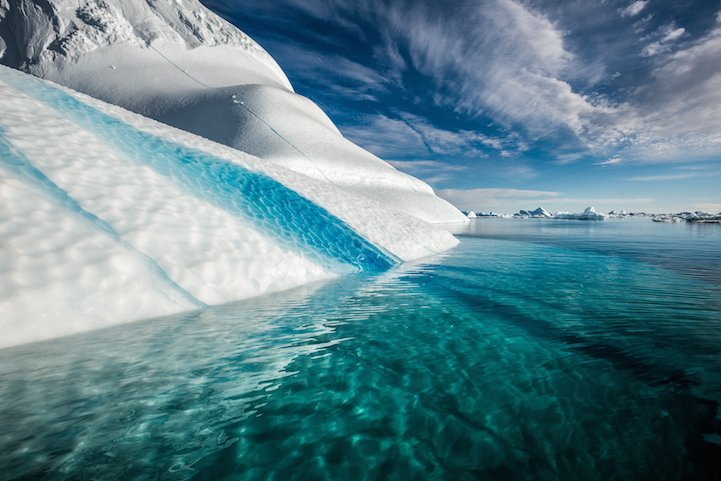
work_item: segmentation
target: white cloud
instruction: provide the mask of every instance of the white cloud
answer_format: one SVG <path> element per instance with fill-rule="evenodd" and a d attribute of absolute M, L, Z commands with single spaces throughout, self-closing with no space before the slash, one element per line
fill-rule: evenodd
<path fill-rule="evenodd" d="M 428 100 L 436 104 L 450 106 L 464 114 L 488 116 L 502 126 L 522 129 L 535 138 L 558 134 L 559 128 L 580 134 L 584 129 L 585 116 L 593 115 L 598 106 L 573 90 L 566 77 L 573 77 L 581 68 L 575 64 L 573 55 L 565 49 L 562 31 L 543 15 L 514 0 L 491 0 L 482 4 L 463 3 L 441 18 L 422 4 L 398 2 L 386 7 L 380 27 L 388 44 L 384 51 L 396 53 L 401 50 L 407 50 L 413 67 L 429 78 L 436 79 L 438 94 Z M 407 68 L 406 62 L 391 62 L 401 69 Z"/>
<path fill-rule="evenodd" d="M 715 173 L 719 172 L 719 165 L 715 165 L 711 163 L 705 163 L 707 164 L 687 165 L 680 165 L 673 168 L 674 170 L 693 171 L 702 171 L 706 172 Z"/>
<path fill-rule="evenodd" d="M 693 161 L 706 157 L 717 156 L 721 151 L 721 56 L 721 22 L 717 22 L 716 26 L 705 36 L 685 47 L 658 59 L 650 81 L 635 92 L 634 107 L 617 119 L 617 125 L 631 132 L 625 154 L 628 158 L 644 161 Z"/>
<path fill-rule="evenodd" d="M 575 163 L 579 161 L 584 158 L 584 153 L 578 152 L 571 152 L 569 153 L 565 153 L 557 154 L 555 159 L 551 162 L 554 164 L 559 165 L 565 165 Z"/>
<path fill-rule="evenodd" d="M 686 32 L 685 29 L 681 27 L 677 28 L 669 27 L 669 29 L 666 33 L 662 39 L 663 42 L 671 42 L 675 41 L 681 37 Z"/>
<path fill-rule="evenodd" d="M 401 83 L 408 73 L 423 75 L 436 83 L 425 97 L 418 96 L 416 104 L 451 108 L 461 115 L 490 118 L 496 126 L 518 135 L 491 139 L 469 131 L 455 132 L 435 128 L 429 121 L 404 114 L 391 118 L 381 115 L 367 117 L 365 125 L 341 128 L 348 137 L 382 156 L 394 158 L 431 154 L 453 155 L 465 148 L 481 156 L 488 155 L 504 158 L 522 150 L 522 139 L 530 143 L 541 140 L 562 152 L 554 163 L 560 164 L 591 158 L 608 159 L 599 164 L 610 165 L 617 154 L 624 163 L 696 161 L 721 154 L 721 14 L 707 35 L 692 40 L 683 27 L 668 23 L 640 40 L 635 54 L 647 56 L 637 60 L 652 69 L 647 84 L 632 90 L 618 91 L 624 98 L 612 101 L 602 95 L 582 94 L 573 86 L 590 80 L 584 76 L 590 65 L 572 54 L 566 31 L 529 2 L 518 0 L 486 0 L 482 2 L 461 2 L 452 9 L 442 2 L 359 0 L 287 0 L 308 13 L 345 28 L 350 20 L 360 17 L 376 26 L 381 44 L 373 47 L 372 54 L 382 71 L 376 74 L 360 65 L 338 59 L 309 59 L 308 66 L 320 83 L 329 75 L 342 76 L 352 87 L 327 82 L 336 93 L 374 100 L 375 90 Z M 634 28 L 647 29 L 653 16 L 647 1 L 628 2 L 618 13 L 634 19 Z M 364 28 L 347 30 L 362 38 Z M 635 76 L 623 74 L 632 82 Z"/>
<path fill-rule="evenodd" d="M 596 165 L 602 165 L 600 166 L 611 165 L 615 165 L 619 164 L 623 161 L 620 157 L 616 156 L 603 161 L 596 162 Z"/>
<path fill-rule="evenodd" d="M 682 37 L 687 31 L 681 27 L 676 27 L 672 24 L 661 28 L 656 34 L 657 40 L 645 46 L 641 53 L 644 56 L 648 57 L 653 56 L 670 51 L 672 47 L 672 44 Z"/>
<path fill-rule="evenodd" d="M 686 179 L 695 177 L 699 174 L 689 173 L 683 174 L 673 174 L 663 175 L 641 176 L 637 176 L 628 178 L 623 180 L 634 181 L 650 182 L 659 181 L 665 181 Z"/>
<path fill-rule="evenodd" d="M 480 158 L 488 157 L 487 151 L 496 150 L 501 157 L 504 149 L 521 150 L 526 147 L 522 144 L 518 144 L 516 135 L 510 134 L 505 138 L 492 137 L 481 133 L 463 129 L 454 131 L 436 127 L 424 118 L 408 113 L 400 113 L 396 119 L 380 114 L 369 116 L 356 125 L 342 128 L 343 133 L 346 137 L 383 158 L 403 157 L 412 154 L 454 155 L 473 156 Z"/>
<path fill-rule="evenodd" d="M 638 15 L 648 5 L 648 1 L 639 0 L 618 11 L 622 17 L 632 17 Z"/>

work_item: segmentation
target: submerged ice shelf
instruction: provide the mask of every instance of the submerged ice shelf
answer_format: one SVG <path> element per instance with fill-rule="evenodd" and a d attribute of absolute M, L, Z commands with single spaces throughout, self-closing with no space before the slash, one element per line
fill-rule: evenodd
<path fill-rule="evenodd" d="M 4 275 L 0 281 L 0 306 L 4 336 L 0 346 L 57 336 L 123 322 L 221 303 L 279 290 L 355 270 L 383 270 L 401 261 L 440 252 L 455 244 L 453 237 L 443 230 L 365 199 L 248 155 L 177 130 L 38 79 L 0 67 L 0 102 L 4 114 L 0 120 L 0 190 L 5 208 L 0 217 Z M 89 239 L 91 247 L 79 252 L 74 246 Z M 128 284 L 144 286 L 143 290 L 126 289 Z M 49 243 L 59 232 L 64 238 Z"/>

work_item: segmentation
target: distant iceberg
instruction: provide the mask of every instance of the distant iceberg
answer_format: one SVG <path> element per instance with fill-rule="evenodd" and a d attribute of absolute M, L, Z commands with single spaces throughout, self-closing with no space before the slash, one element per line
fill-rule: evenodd
<path fill-rule="evenodd" d="M 606 214 L 597 212 L 594 207 L 587 207 L 583 213 L 557 212 L 553 217 L 557 219 L 587 220 L 604 220 L 608 217 Z"/>
<path fill-rule="evenodd" d="M 652 216 L 651 221 L 662 223 L 680 222 L 684 221 L 692 223 L 712 223 L 717 224 L 721 223 L 721 213 L 716 214 L 712 214 L 702 211 L 697 211 L 693 212 L 684 212 L 673 214 L 656 214 Z"/>
<path fill-rule="evenodd" d="M 553 216 L 552 214 L 542 207 L 538 207 L 537 209 L 533 210 L 521 210 L 516 214 L 514 214 L 514 217 L 527 218 L 552 218 Z"/>

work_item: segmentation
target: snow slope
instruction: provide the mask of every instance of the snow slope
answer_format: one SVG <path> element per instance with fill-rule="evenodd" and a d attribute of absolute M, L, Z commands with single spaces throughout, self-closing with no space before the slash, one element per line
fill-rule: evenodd
<path fill-rule="evenodd" d="M 174 128 L 11 69 L 0 66 L 0 347 L 226 302 L 288 288 L 354 270 L 376 270 L 445 250 L 457 242 L 448 232 L 333 185 Z"/>
<path fill-rule="evenodd" d="M 456 208 L 436 196 L 427 184 L 396 169 L 343 137 L 327 116 L 311 101 L 294 93 L 286 77 L 272 58 L 250 38 L 193 0 L 0 0 L 0 62 L 61 84 L 94 97 L 262 158 L 358 195 L 380 201 L 388 207 L 431 222 L 458 222 L 467 220 Z"/>

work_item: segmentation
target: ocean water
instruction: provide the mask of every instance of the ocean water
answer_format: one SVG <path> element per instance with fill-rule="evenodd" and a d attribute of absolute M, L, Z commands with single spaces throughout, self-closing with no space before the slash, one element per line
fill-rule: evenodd
<path fill-rule="evenodd" d="M 0 350 L 0 479 L 307 480 L 626 480 L 721 479 L 721 225 L 653 224 L 649 219 L 597 222 L 480 219 L 463 229 L 460 246 L 438 257 L 376 273 L 362 273 L 284 293 L 179 316 L 150 320 L 61 339 Z"/>

